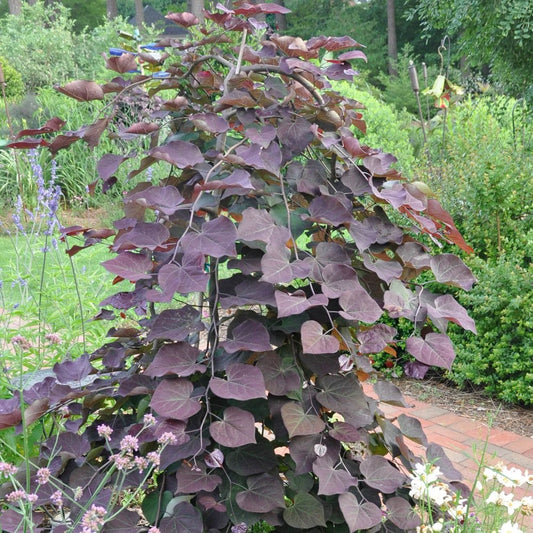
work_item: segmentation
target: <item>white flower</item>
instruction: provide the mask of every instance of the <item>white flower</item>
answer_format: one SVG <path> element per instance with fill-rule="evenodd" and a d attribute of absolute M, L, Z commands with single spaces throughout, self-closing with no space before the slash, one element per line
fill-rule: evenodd
<path fill-rule="evenodd" d="M 465 504 L 460 502 L 455 505 L 456 506 L 451 506 L 447 511 L 450 516 L 455 520 L 461 522 L 466 518 L 467 513 L 468 509 L 466 505 L 463 505 Z"/>
<path fill-rule="evenodd" d="M 500 496 L 498 492 L 496 491 L 492 491 L 489 495 L 486 500 L 486 503 L 491 504 L 498 504 L 500 498 L 498 497 Z"/>
<path fill-rule="evenodd" d="M 502 525 L 499 531 L 499 533 L 522 533 L 522 529 L 516 524 L 510 521 L 508 521 Z"/>
<path fill-rule="evenodd" d="M 507 468 L 508 467 L 503 467 L 500 472 L 496 474 L 496 478 L 502 486 L 511 488 L 519 486 L 526 482 L 528 480 L 523 475 L 521 470 L 515 467 Z"/>
<path fill-rule="evenodd" d="M 521 513 L 527 516 L 533 515 L 533 497 L 529 496 L 524 496 L 521 500 Z"/>
<path fill-rule="evenodd" d="M 409 491 L 410 496 L 416 499 L 422 499 L 424 496 L 426 492 L 426 485 L 424 482 L 417 478 L 413 478 L 410 485 L 411 486 L 410 493 Z"/>
<path fill-rule="evenodd" d="M 442 518 L 438 520 L 440 521 L 433 524 L 432 529 L 433 532 L 439 532 L 443 531 L 444 526 L 444 522 Z"/>
<path fill-rule="evenodd" d="M 495 479 L 497 475 L 504 467 L 503 463 L 498 463 L 498 464 L 492 467 L 488 467 L 484 468 L 483 475 L 488 481 Z"/>
<path fill-rule="evenodd" d="M 510 500 L 504 504 L 507 508 L 508 515 L 511 516 L 521 507 L 521 501 L 512 499 Z"/>
<path fill-rule="evenodd" d="M 434 483 L 428 487 L 428 493 L 429 497 L 434 503 L 440 507 L 452 500 L 452 496 L 450 494 L 447 486 L 443 483 Z"/>
<path fill-rule="evenodd" d="M 427 464 L 417 463 L 413 469 L 414 477 L 416 477 L 423 481 L 426 485 L 437 481 L 442 474 L 439 467 L 428 463 Z"/>
<path fill-rule="evenodd" d="M 520 508 L 521 504 L 521 500 L 514 500 L 512 492 L 508 494 L 502 491 L 500 492 L 492 491 L 488 498 L 486 499 L 486 503 L 498 505 L 506 507 L 508 512 L 509 516 L 513 515 L 516 510 Z"/>

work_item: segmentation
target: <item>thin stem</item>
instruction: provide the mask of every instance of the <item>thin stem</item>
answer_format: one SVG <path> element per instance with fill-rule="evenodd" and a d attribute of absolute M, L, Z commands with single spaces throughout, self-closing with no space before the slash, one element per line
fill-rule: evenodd
<path fill-rule="evenodd" d="M 287 228 L 289 232 L 290 238 L 293 244 L 296 259 L 299 259 L 298 254 L 298 249 L 296 241 L 292 233 L 290 215 L 291 211 L 285 191 L 285 187 L 283 179 L 283 175 L 280 173 L 279 175 L 281 192 L 287 214 Z"/>
<path fill-rule="evenodd" d="M 243 55 L 246 42 L 247 34 L 247 29 L 245 28 L 242 35 L 241 45 L 240 46 L 238 58 L 236 67 L 235 68 L 235 75 L 238 75 L 240 72 Z"/>
<path fill-rule="evenodd" d="M 86 334 L 85 323 L 84 308 L 82 300 L 76 270 L 72 257 L 69 253 L 69 258 L 70 266 L 73 274 L 73 278 L 74 282 L 76 295 L 78 302 L 80 312 L 81 320 L 81 325 L 83 345 L 84 352 L 88 351 L 87 350 L 86 343 Z M 65 236 L 65 243 L 67 239 Z"/>
<path fill-rule="evenodd" d="M 48 235 L 46 235 L 45 238 L 43 257 L 42 268 L 41 266 L 38 299 L 37 309 L 38 313 L 38 337 L 37 341 L 38 345 L 38 352 L 41 356 L 41 347 L 42 325 L 41 319 L 42 317 L 42 295 L 44 286 L 44 282 L 46 269 L 46 261 L 48 253 L 47 249 L 48 241 Z"/>

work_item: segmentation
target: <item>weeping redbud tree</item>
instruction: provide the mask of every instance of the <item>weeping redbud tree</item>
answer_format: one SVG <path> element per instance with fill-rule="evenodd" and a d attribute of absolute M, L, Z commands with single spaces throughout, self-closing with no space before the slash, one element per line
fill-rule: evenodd
<path fill-rule="evenodd" d="M 450 369 L 455 353 L 446 332 L 449 321 L 474 331 L 473 321 L 450 294 L 436 295 L 429 288 L 449 285 L 469 290 L 475 278 L 456 255 L 431 253 L 432 244 L 452 243 L 469 250 L 448 214 L 420 183 L 408 183 L 394 167 L 395 157 L 359 143 L 356 133 L 366 131 L 360 104 L 331 90 L 329 80 L 353 80 L 353 61 L 366 60 L 359 44 L 350 37 L 315 37 L 308 40 L 271 33 L 254 17 L 287 12 L 277 4 L 243 4 L 206 14 L 204 26 L 190 13 L 173 13 L 167 17 L 191 31 L 187 40 L 159 42 L 161 49 L 110 57 L 106 65 L 120 75 L 106 84 L 77 80 L 57 89 L 80 102 L 97 99 L 109 102 L 92 125 L 58 134 L 64 122 L 55 118 L 39 130 L 25 131 L 11 147 L 47 146 L 53 153 L 81 140 L 94 148 L 105 134 L 114 137 L 122 152 L 104 155 L 97 166 L 104 191 L 120 184 L 116 174 L 130 164 L 129 177 L 143 178 L 157 164 L 160 179 L 141 181 L 124 193 L 124 214 L 111 229 L 65 228 L 65 234 L 86 239 L 69 253 L 106 241 L 114 257 L 103 263 L 121 290 L 101 303 L 98 319 L 119 320 L 119 315 L 137 316 L 136 325 L 111 327 L 110 342 L 93 353 L 55 366 L 53 374 L 2 404 L 2 425 L 29 424 L 68 407 L 70 418 L 62 430 L 48 438 L 34 464 L 50 469 L 51 488 L 31 482 L 39 498 L 33 505 L 35 524 L 48 524 L 54 488 L 64 490 L 71 523 L 78 524 L 92 504 L 106 510 L 107 530 L 145 531 L 150 525 L 165 532 L 242 531 L 261 521 L 280 531 L 400 531 L 417 527 L 406 475 L 418 460 L 409 449 L 408 439 L 425 445 L 427 458 L 437 462 L 452 483 L 461 479 L 438 446 L 427 442 L 418 420 L 407 415 L 389 421 L 361 385 L 371 377 L 378 401 L 406 405 L 395 385 L 375 378 L 369 357 L 404 342 L 420 371 L 432 365 Z M 133 509 L 122 509 L 117 487 L 124 491 L 141 489 L 142 520 Z M 413 333 L 406 339 L 399 339 L 387 316 L 411 321 Z M 131 121 L 124 122 L 126 97 Z M 141 74 L 126 74 L 143 64 Z"/>

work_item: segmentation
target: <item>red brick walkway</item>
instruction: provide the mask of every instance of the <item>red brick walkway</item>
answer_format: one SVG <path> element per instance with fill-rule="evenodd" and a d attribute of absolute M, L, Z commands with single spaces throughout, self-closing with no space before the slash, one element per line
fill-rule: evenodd
<path fill-rule="evenodd" d="M 479 459 L 486 442 L 486 454 L 484 460 L 485 464 L 494 465 L 500 461 L 509 467 L 515 466 L 523 470 L 533 471 L 533 427 L 529 429 L 530 437 L 521 436 L 508 431 L 495 428 L 490 428 L 488 422 L 482 422 L 457 415 L 439 407 L 432 406 L 408 396 L 404 396 L 406 401 L 411 407 L 403 408 L 380 403 L 380 408 L 388 418 L 393 418 L 403 414 L 417 418 L 420 422 L 430 443 L 438 444 L 443 447 L 448 457 L 454 465 L 462 474 L 466 483 L 470 485 L 475 478 L 478 468 L 478 464 L 475 459 Z M 409 446 L 415 454 L 423 456 L 422 447 L 407 439 Z M 367 395 L 377 398 L 372 386 L 364 383 L 363 387 Z M 526 531 L 533 531 L 533 517 L 528 517 L 525 527 L 532 527 Z M 518 489 L 514 492 L 518 497 L 522 491 Z M 531 495 L 531 490 L 527 493 Z"/>
<path fill-rule="evenodd" d="M 389 418 L 405 414 L 416 418 L 420 421 L 429 441 L 441 445 L 445 450 L 449 458 L 462 473 L 466 480 L 473 479 L 477 470 L 477 465 L 473 458 L 475 451 L 477 456 L 481 452 L 488 435 L 488 442 L 486 450 L 486 459 L 492 464 L 500 460 L 509 466 L 515 466 L 521 469 L 533 470 L 533 427 L 529 429 L 532 437 L 524 437 L 505 430 L 489 427 L 488 422 L 482 422 L 457 415 L 438 407 L 432 406 L 405 395 L 406 402 L 412 407 L 403 408 L 380 403 L 380 408 Z M 365 393 L 371 396 L 376 397 L 371 385 L 364 384 Z"/>

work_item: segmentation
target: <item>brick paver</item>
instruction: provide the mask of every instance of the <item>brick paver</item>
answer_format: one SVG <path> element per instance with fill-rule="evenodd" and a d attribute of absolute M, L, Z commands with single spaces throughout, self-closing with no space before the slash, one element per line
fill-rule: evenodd
<path fill-rule="evenodd" d="M 431 406 L 413 398 L 405 396 L 405 400 L 411 407 L 399 407 L 380 403 L 380 408 L 388 418 L 393 418 L 403 414 L 417 418 L 421 424 L 429 442 L 439 444 L 455 467 L 461 472 L 467 484 L 471 484 L 475 480 L 481 454 L 485 448 L 484 464 L 493 464 L 501 461 L 509 467 L 515 466 L 523 470 L 533 471 L 533 439 L 495 428 L 490 428 L 488 424 L 449 412 L 439 407 Z M 377 398 L 371 384 L 364 383 L 363 387 L 367 395 Z M 409 446 L 416 455 L 420 455 L 421 447 L 409 441 Z M 527 531 L 533 532 L 533 517 L 529 517 L 525 524 Z M 524 491 L 516 488 L 514 497 L 520 497 Z M 530 490 L 527 495 L 532 495 Z M 533 427 L 530 434 L 533 435 Z"/>

